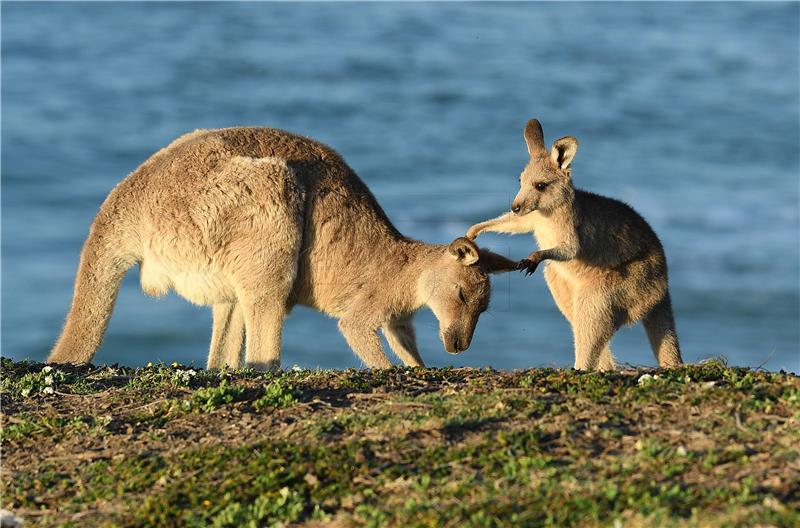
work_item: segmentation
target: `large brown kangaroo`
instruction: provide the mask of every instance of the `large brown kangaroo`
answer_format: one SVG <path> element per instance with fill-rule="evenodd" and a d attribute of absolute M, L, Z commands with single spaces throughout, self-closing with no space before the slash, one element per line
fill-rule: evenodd
<path fill-rule="evenodd" d="M 614 369 L 614 363 L 609 344 L 614 333 L 623 325 L 642 320 L 660 367 L 670 367 L 682 364 L 669 293 L 666 259 L 659 239 L 644 219 L 623 202 L 573 188 L 570 165 L 578 149 L 577 141 L 572 135 L 556 140 L 548 152 L 545 146 L 542 128 L 538 120 L 529 120 L 524 132 L 530 158 L 520 177 L 520 189 L 512 204 L 512 212 L 472 226 L 466 235 L 472 240 L 483 231 L 509 233 L 533 233 L 540 249 L 530 254 L 520 265 L 530 275 L 540 262 L 547 261 L 544 276 L 558 308 L 572 325 L 575 343 L 575 369 Z"/>
<path fill-rule="evenodd" d="M 260 369 L 279 369 L 282 327 L 287 314 L 296 303 L 311 307 L 339 319 L 339 328 L 351 347 L 368 368 L 390 367 L 376 330 L 383 330 L 393 352 L 407 365 L 423 365 L 417 346 L 411 316 L 425 304 L 431 308 L 440 322 L 440 337 L 447 351 L 455 354 L 468 348 L 479 317 L 490 301 L 489 273 L 514 270 L 516 263 L 480 248 L 464 237 L 445 245 L 433 245 L 406 238 L 396 230 L 364 183 L 334 150 L 314 140 L 267 127 L 199 130 L 181 137 L 148 159 L 110 193 L 92 224 L 80 258 L 72 303 L 65 326 L 48 360 L 57 363 L 83 363 L 91 361 L 103 338 L 124 273 L 135 263 L 140 264 L 142 290 L 151 295 L 163 295 L 171 288 L 193 303 L 213 306 L 213 325 L 208 368 L 239 367 L 244 336 L 247 364 Z"/>

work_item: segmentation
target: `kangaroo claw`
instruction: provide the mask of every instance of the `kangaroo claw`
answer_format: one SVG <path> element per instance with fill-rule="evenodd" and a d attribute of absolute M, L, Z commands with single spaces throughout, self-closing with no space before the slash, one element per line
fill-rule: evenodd
<path fill-rule="evenodd" d="M 517 264 L 517 269 L 526 274 L 526 276 L 532 275 L 535 271 L 538 265 L 538 262 L 528 259 L 523 259 Z"/>

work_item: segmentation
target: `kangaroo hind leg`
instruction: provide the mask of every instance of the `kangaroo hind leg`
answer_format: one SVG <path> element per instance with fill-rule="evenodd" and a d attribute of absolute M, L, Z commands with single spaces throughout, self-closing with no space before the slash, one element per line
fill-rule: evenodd
<path fill-rule="evenodd" d="M 281 240 L 281 250 L 268 252 L 260 257 L 248 254 L 250 265 L 243 267 L 235 280 L 240 287 L 237 293 L 238 301 L 241 305 L 245 328 L 245 360 L 246 364 L 260 370 L 276 370 L 280 368 L 280 356 L 282 329 L 285 318 L 290 308 L 289 300 L 297 273 L 300 244 L 300 226 L 295 226 L 293 234 L 282 232 L 286 239 Z M 256 237 L 252 244 L 266 244 L 264 237 Z"/>
<path fill-rule="evenodd" d="M 612 353 L 610 348 L 610 344 L 609 342 L 601 353 L 598 363 L 598 370 L 603 371 L 610 371 L 616 369 L 616 364 Z"/>
<path fill-rule="evenodd" d="M 207 364 L 207 369 L 219 369 L 225 367 L 240 368 L 245 325 L 243 313 L 239 303 L 217 303 L 212 306 L 212 317 L 213 321 L 210 351 Z"/>
<path fill-rule="evenodd" d="M 545 266 L 544 275 L 545 279 L 555 302 L 558 308 L 573 327 L 573 335 L 577 334 L 575 326 L 578 322 L 574 313 L 574 307 L 576 304 L 574 298 L 574 289 L 567 280 L 562 277 L 558 273 L 551 265 Z M 607 343 L 600 353 L 597 368 L 602 371 L 614 370 L 616 367 L 610 348 L 609 343 Z"/>
<path fill-rule="evenodd" d="M 261 370 L 275 370 L 280 368 L 280 355 L 282 326 L 290 305 L 289 299 L 298 274 L 298 261 L 302 243 L 304 219 L 304 194 L 293 172 L 284 162 L 271 158 L 237 160 L 232 170 L 239 180 L 245 183 L 248 190 L 244 205 L 229 216 L 230 237 L 227 247 L 227 266 L 234 279 L 237 299 L 241 307 L 245 328 L 245 364 Z"/>
<path fill-rule="evenodd" d="M 608 370 L 613 368 L 613 360 L 610 350 L 610 341 L 618 326 L 611 308 L 600 296 L 590 297 L 576 295 L 572 323 L 575 342 L 575 368 L 579 370 Z"/>
<path fill-rule="evenodd" d="M 246 364 L 259 370 L 270 371 L 280 370 L 281 364 L 280 357 L 282 329 L 287 310 L 284 299 L 274 299 L 267 300 L 262 298 L 251 301 L 243 299 L 242 303 L 246 330 L 245 351 L 245 360 Z"/>

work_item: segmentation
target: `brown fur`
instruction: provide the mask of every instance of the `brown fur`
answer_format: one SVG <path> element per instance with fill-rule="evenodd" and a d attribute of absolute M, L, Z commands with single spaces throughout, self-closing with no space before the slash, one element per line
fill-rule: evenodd
<path fill-rule="evenodd" d="M 122 277 L 133 264 L 140 263 L 142 289 L 150 295 L 162 295 L 172 288 L 193 303 L 213 306 L 213 327 L 208 367 L 239 366 L 243 339 L 247 364 L 270 370 L 280 366 L 280 341 L 284 318 L 295 304 L 307 305 L 339 319 L 339 327 L 351 347 L 368 367 L 387 367 L 391 365 L 375 332 L 382 328 L 394 353 L 407 365 L 422 365 L 411 320 L 414 312 L 425 304 L 431 307 L 440 321 L 440 336 L 448 352 L 461 352 L 468 347 L 479 316 L 490 300 L 488 272 L 511 271 L 516 263 L 479 248 L 463 237 L 446 246 L 427 244 L 403 237 L 393 226 L 369 190 L 335 151 L 313 140 L 279 130 L 263 128 L 232 128 L 197 131 L 183 136 L 148 159 L 111 192 L 94 221 L 81 255 L 72 305 L 62 334 L 49 357 L 50 362 L 84 363 L 91 360 L 102 340 Z"/>
<path fill-rule="evenodd" d="M 574 137 L 568 136 L 555 141 L 550 151 L 546 151 L 542 129 L 537 120 L 527 122 L 524 134 L 531 159 L 520 176 L 520 190 L 512 204 L 512 212 L 471 227 L 466 236 L 472 240 L 482 231 L 513 233 L 533 232 L 540 250 L 532 253 L 520 264 L 530 275 L 542 261 L 548 260 L 544 275 L 557 306 L 572 325 L 575 342 L 575 368 L 605 370 L 615 368 L 609 345 L 612 336 L 621 326 L 642 321 L 660 366 L 670 367 L 682 364 L 669 295 L 666 261 L 661 243 L 647 222 L 629 206 L 616 200 L 573 188 L 570 165 L 579 145 Z"/>

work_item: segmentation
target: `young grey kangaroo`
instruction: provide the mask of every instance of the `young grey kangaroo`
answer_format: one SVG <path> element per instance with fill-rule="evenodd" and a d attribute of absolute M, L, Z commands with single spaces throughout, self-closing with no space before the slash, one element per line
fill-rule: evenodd
<path fill-rule="evenodd" d="M 511 233 L 533 232 L 540 250 L 532 253 L 519 264 L 530 275 L 542 261 L 549 260 L 543 274 L 557 306 L 572 325 L 575 343 L 575 369 L 608 369 L 615 368 L 609 345 L 612 336 L 621 326 L 642 320 L 660 367 L 674 367 L 682 363 L 668 289 L 667 268 L 663 248 L 655 233 L 641 216 L 623 202 L 573 188 L 571 176 L 571 164 L 579 144 L 572 135 L 556 140 L 548 153 L 545 146 L 542 128 L 538 120 L 529 120 L 523 133 L 531 157 L 520 177 L 520 189 L 511 206 L 512 212 L 472 226 L 466 236 L 472 240 L 483 231 Z"/>
<path fill-rule="evenodd" d="M 422 366 L 412 323 L 413 312 L 427 304 L 440 321 L 440 337 L 447 351 L 456 354 L 468 348 L 479 316 L 489 304 L 490 284 L 486 273 L 515 270 L 516 262 L 478 248 L 471 240 L 460 238 L 447 245 L 429 245 L 400 235 L 366 186 L 335 151 L 315 141 L 280 130 L 264 128 L 200 130 L 183 136 L 149 158 L 108 195 L 93 223 L 81 255 L 71 307 L 64 329 L 47 361 L 59 363 L 89 363 L 101 343 L 124 273 L 139 262 L 142 288 L 148 295 L 162 295 L 171 288 L 193 303 L 213 306 L 213 324 L 208 367 L 239 366 L 244 335 L 247 364 L 260 369 L 279 369 L 283 320 L 295 304 L 307 305 L 339 319 L 339 327 L 350 346 L 369 368 L 391 366 L 376 331 L 383 331 L 393 352 L 407 365 Z"/>

